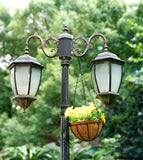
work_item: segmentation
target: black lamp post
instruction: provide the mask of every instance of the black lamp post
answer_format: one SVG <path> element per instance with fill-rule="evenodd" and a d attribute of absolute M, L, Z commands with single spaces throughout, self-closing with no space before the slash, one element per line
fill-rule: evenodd
<path fill-rule="evenodd" d="M 47 39 L 43 39 L 36 34 L 29 37 L 26 42 L 25 55 L 21 56 L 9 65 L 11 86 L 15 96 L 14 99 L 18 101 L 20 106 L 24 109 L 24 114 L 26 108 L 30 105 L 32 101 L 36 100 L 36 94 L 38 90 L 41 78 L 41 74 L 43 66 L 34 58 L 28 55 L 28 43 L 32 38 L 36 38 L 40 40 L 41 44 L 41 48 L 46 56 L 52 58 L 58 56 L 61 61 L 62 73 L 61 110 L 61 160 L 69 160 L 69 124 L 68 120 L 64 115 L 66 108 L 69 107 L 69 68 L 70 60 L 72 56 L 81 57 L 85 55 L 90 48 L 91 39 L 95 38 L 102 37 L 104 41 L 104 53 L 99 54 L 95 59 L 90 62 L 91 73 L 92 75 L 92 80 L 95 91 L 97 94 L 97 98 L 101 99 L 103 103 L 107 106 L 111 105 L 115 98 L 119 96 L 118 92 L 121 84 L 122 74 L 122 67 L 124 62 L 118 57 L 114 54 L 109 53 L 107 49 L 107 43 L 106 39 L 103 35 L 96 32 L 88 39 L 86 39 L 81 36 L 77 37 L 74 41 L 72 35 L 68 34 L 67 26 L 65 26 L 63 30 L 65 32 L 59 36 L 58 40 L 51 36 Z M 83 40 L 86 44 L 86 48 L 84 52 L 79 54 L 75 52 L 80 49 L 73 49 L 73 44 L 78 40 Z M 46 52 L 45 47 L 47 41 L 52 40 L 57 44 L 57 49 L 51 49 L 56 52 L 51 55 Z"/>

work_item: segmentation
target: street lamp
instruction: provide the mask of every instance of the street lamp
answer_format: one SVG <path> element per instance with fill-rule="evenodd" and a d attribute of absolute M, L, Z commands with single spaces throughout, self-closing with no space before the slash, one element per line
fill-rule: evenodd
<path fill-rule="evenodd" d="M 107 114 L 108 112 L 109 106 L 112 104 L 115 99 L 119 97 L 119 96 L 118 92 L 121 84 L 123 69 L 123 64 L 126 62 L 122 60 L 116 55 L 112 53 L 109 53 L 106 49 L 104 52 L 97 55 L 97 57 L 90 62 L 90 65 L 92 80 L 94 88 L 94 89 L 97 95 L 96 98 L 100 99 L 107 108 Z"/>
<path fill-rule="evenodd" d="M 26 54 L 22 56 L 21 56 L 11 63 L 8 67 L 8 68 L 10 71 L 10 79 L 12 90 L 15 96 L 14 98 L 24 110 L 24 118 L 25 116 L 25 111 L 27 107 L 31 104 L 31 102 L 37 99 L 35 96 L 36 96 L 40 83 L 41 79 L 41 75 L 43 67 L 36 59 L 32 57 L 27 54 Z"/>
<path fill-rule="evenodd" d="M 70 60 L 72 56 L 81 57 L 85 55 L 91 47 L 90 43 L 93 38 L 97 38 L 102 37 L 104 41 L 104 53 L 99 54 L 95 59 L 90 62 L 90 66 L 92 75 L 92 80 L 95 91 L 97 94 L 97 98 L 100 98 L 104 104 L 108 106 L 111 105 L 114 99 L 120 95 L 118 93 L 121 82 L 122 76 L 122 67 L 124 62 L 120 59 L 114 54 L 109 53 L 107 49 L 107 43 L 106 39 L 103 35 L 96 32 L 89 38 L 84 38 L 80 36 L 73 40 L 73 36 L 69 34 L 67 26 L 65 26 L 63 30 L 64 33 L 59 36 L 57 41 L 52 35 L 47 39 L 42 39 L 39 35 L 35 34 L 29 37 L 26 42 L 25 52 L 25 56 L 20 56 L 17 60 L 11 63 L 8 68 L 10 69 L 10 78 L 12 89 L 15 95 L 14 99 L 18 101 L 21 107 L 25 110 L 30 104 L 34 100 L 36 100 L 36 94 L 39 87 L 41 77 L 41 73 L 43 66 L 34 58 L 28 55 L 28 45 L 30 40 L 34 38 L 35 39 L 39 39 L 41 43 L 41 48 L 46 56 L 52 58 L 58 56 L 61 61 L 62 73 L 62 80 L 61 103 L 61 156 L 60 160 L 69 160 L 69 125 L 68 118 L 63 115 L 67 107 L 69 107 L 69 70 Z M 45 49 L 46 43 L 48 41 L 54 41 L 54 44 L 57 44 L 57 49 L 50 50 L 56 52 L 53 54 L 48 54 Z M 86 43 L 86 48 L 83 53 L 77 54 L 77 51 L 81 50 L 78 48 L 74 49 L 74 44 L 77 43 L 77 40 L 82 40 Z"/>

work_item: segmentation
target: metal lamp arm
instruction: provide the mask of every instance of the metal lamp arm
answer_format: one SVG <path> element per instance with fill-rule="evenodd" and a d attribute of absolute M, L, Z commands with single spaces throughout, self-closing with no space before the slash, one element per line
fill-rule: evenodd
<path fill-rule="evenodd" d="M 41 43 L 41 47 L 40 47 L 43 51 L 46 56 L 52 58 L 56 56 L 57 56 L 57 50 L 56 49 L 52 49 L 51 52 L 55 51 L 56 52 L 52 55 L 47 53 L 45 49 L 46 45 L 46 42 L 49 40 L 54 40 L 56 45 L 57 41 L 58 42 L 55 38 L 51 36 L 47 39 L 42 39 L 36 32 L 33 36 L 32 34 L 30 37 L 29 36 L 26 42 L 25 49 L 25 54 L 29 54 L 29 47 L 28 49 L 29 42 L 32 38 L 35 39 L 39 39 Z"/>
<path fill-rule="evenodd" d="M 75 39 L 73 42 L 75 44 L 77 44 L 77 40 L 83 40 L 86 44 L 85 43 L 86 47 L 86 48 L 84 52 L 79 54 L 76 53 L 76 51 L 80 51 L 79 52 L 81 51 L 79 48 L 73 49 L 73 56 L 80 57 L 84 56 L 88 51 L 91 47 L 91 45 L 90 44 L 92 39 L 96 37 L 97 38 L 101 37 L 104 41 L 104 52 L 108 52 L 107 40 L 106 40 L 105 36 L 96 32 L 90 36 L 91 37 L 87 39 L 85 38 L 81 35 L 76 38 Z"/>
<path fill-rule="evenodd" d="M 43 49 L 44 47 L 44 42 L 42 38 L 38 35 L 37 34 L 36 32 L 35 34 L 28 37 L 26 41 L 25 48 L 25 54 L 29 54 L 29 49 L 28 44 L 29 46 L 29 41 L 32 39 L 39 39 L 41 43 Z"/>
<path fill-rule="evenodd" d="M 90 44 L 92 39 L 95 37 L 97 38 L 101 37 L 104 41 L 104 52 L 108 52 L 108 50 L 107 41 L 105 36 L 99 33 L 96 32 L 92 35 L 91 36 L 88 41 L 88 44 Z"/>

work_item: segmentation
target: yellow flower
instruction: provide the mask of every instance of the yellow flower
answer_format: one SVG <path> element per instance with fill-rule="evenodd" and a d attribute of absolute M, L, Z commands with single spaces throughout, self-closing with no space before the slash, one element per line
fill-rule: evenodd
<path fill-rule="evenodd" d="M 81 107 L 77 107 L 73 109 L 73 105 L 72 107 L 68 107 L 65 112 L 65 115 L 67 118 L 68 116 L 71 121 L 76 121 L 85 119 L 86 120 L 93 119 L 97 119 L 98 116 L 98 119 L 100 115 L 102 117 L 100 117 L 104 122 L 105 124 L 105 118 L 104 113 L 102 113 L 101 109 L 98 109 L 96 105 L 95 107 L 95 104 L 92 103 L 88 106 L 82 105 Z M 95 110 L 94 111 L 94 112 L 91 111 Z"/>
<path fill-rule="evenodd" d="M 95 104 L 93 103 L 89 103 L 90 108 L 91 107 L 95 107 Z"/>
<path fill-rule="evenodd" d="M 73 105 L 72 107 L 68 107 L 65 112 L 65 116 L 68 117 L 72 117 L 73 113 Z"/>
<path fill-rule="evenodd" d="M 104 112 L 101 117 L 101 118 L 104 122 L 105 124 L 106 120 L 105 122 L 105 117 Z"/>
<path fill-rule="evenodd" d="M 77 118 L 81 116 L 82 113 L 80 111 L 80 107 L 76 107 L 73 111 L 73 116 L 77 117 Z"/>
<path fill-rule="evenodd" d="M 98 108 L 98 106 L 97 105 L 93 103 L 89 103 L 90 105 L 90 107 L 94 107 Z"/>
<path fill-rule="evenodd" d="M 85 118 L 91 115 L 92 110 L 96 108 L 94 107 L 88 107 L 83 105 L 82 107 L 76 107 L 73 111 L 73 116 L 77 117 L 78 118 L 82 117 Z"/>

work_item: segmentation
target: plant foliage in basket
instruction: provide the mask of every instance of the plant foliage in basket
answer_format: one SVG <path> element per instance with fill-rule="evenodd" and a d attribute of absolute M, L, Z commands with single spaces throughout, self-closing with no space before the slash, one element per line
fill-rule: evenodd
<path fill-rule="evenodd" d="M 84 105 L 80 107 L 73 108 L 73 105 L 72 107 L 68 107 L 65 112 L 65 116 L 68 117 L 69 117 L 70 126 L 72 131 L 76 137 L 80 139 L 85 141 L 89 141 L 94 139 L 98 136 L 101 131 L 103 123 L 104 122 L 105 124 L 105 118 L 104 114 L 96 105 L 91 103 L 89 106 L 86 106 Z"/>

